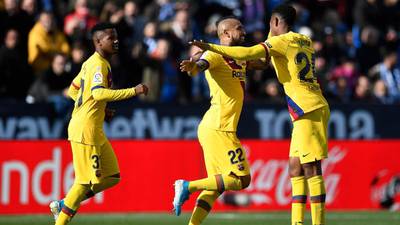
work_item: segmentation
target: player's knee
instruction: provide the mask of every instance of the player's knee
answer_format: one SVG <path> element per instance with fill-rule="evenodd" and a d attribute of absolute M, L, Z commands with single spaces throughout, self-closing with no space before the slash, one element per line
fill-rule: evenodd
<path fill-rule="evenodd" d="M 291 178 L 301 176 L 303 175 L 303 172 L 301 166 L 289 166 L 289 175 Z"/>
<path fill-rule="evenodd" d="M 308 179 L 314 176 L 322 175 L 322 172 L 321 165 L 320 161 L 315 161 L 317 162 L 306 163 L 302 165 L 302 170 L 303 168 L 305 178 Z"/>
<path fill-rule="evenodd" d="M 251 181 L 251 176 L 249 175 L 245 175 L 247 176 L 241 176 L 240 178 L 242 186 L 242 189 L 244 189 L 248 187 L 250 185 Z"/>
<path fill-rule="evenodd" d="M 289 175 L 292 179 L 292 177 L 296 177 L 304 175 L 303 172 L 304 172 L 300 163 L 300 160 L 298 158 L 292 157 L 289 160 Z"/>
<path fill-rule="evenodd" d="M 108 182 L 110 183 L 110 187 L 117 185 L 119 182 L 120 184 L 121 177 L 120 179 L 120 174 L 118 173 L 119 174 L 115 174 L 108 177 L 107 182 Z"/>

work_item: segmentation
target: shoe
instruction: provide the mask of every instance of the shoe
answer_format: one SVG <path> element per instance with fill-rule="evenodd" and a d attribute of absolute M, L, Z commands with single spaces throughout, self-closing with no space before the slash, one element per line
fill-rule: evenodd
<path fill-rule="evenodd" d="M 55 222 L 56 221 L 61 211 L 61 210 L 64 205 L 64 200 L 59 200 L 61 201 L 56 200 L 54 201 L 53 201 L 49 204 L 50 210 L 54 217 Z"/>
<path fill-rule="evenodd" d="M 179 216 L 181 213 L 181 208 L 185 201 L 189 199 L 189 197 L 190 193 L 188 188 L 189 184 L 189 182 L 184 180 L 176 180 L 174 184 L 175 194 L 173 202 L 173 211 L 174 211 L 176 216 Z"/>

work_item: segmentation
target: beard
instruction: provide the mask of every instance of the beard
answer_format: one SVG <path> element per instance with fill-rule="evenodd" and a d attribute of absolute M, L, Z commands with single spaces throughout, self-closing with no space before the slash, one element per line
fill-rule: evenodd
<path fill-rule="evenodd" d="M 231 45 L 234 46 L 239 46 L 243 45 L 245 41 L 245 37 L 244 36 L 240 36 L 237 38 L 233 39 Z"/>

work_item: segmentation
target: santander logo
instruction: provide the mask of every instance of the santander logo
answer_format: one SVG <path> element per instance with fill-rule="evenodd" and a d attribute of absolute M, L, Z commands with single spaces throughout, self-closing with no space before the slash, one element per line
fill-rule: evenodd
<path fill-rule="evenodd" d="M 244 192 L 248 194 L 253 204 L 258 205 L 278 205 L 283 206 L 291 203 L 291 185 L 288 173 L 288 160 L 272 159 L 259 159 L 253 160 L 249 157 L 251 166 L 252 180 L 251 184 Z M 339 192 L 338 188 L 341 178 L 341 174 L 335 172 L 335 166 L 341 162 L 347 154 L 347 150 L 343 149 L 339 146 L 333 146 L 329 151 L 329 158 L 322 161 L 322 166 L 327 194 L 326 197 L 326 204 L 328 205 L 334 201 Z M 249 156 L 251 151 L 248 146 L 244 146 Z"/>

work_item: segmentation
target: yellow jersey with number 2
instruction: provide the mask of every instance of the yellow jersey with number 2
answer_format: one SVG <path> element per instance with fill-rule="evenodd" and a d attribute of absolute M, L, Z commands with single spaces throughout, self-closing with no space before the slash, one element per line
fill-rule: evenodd
<path fill-rule="evenodd" d="M 327 101 L 323 96 L 315 75 L 315 57 L 314 50 L 312 46 L 312 42 L 310 38 L 304 35 L 292 32 L 288 32 L 288 33 L 268 38 L 264 44 L 269 48 L 269 52 L 273 66 L 274 66 L 279 82 L 283 84 L 289 110 L 292 120 L 296 120 L 306 113 L 328 105 Z"/>

